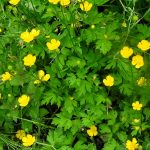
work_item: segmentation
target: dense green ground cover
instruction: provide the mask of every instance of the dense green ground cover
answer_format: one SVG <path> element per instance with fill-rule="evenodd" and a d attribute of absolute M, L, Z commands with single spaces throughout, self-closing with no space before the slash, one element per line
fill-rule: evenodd
<path fill-rule="evenodd" d="M 150 150 L 150 63 L 150 0 L 70 0 L 1 0 L 0 3 L 0 150 L 26 150 L 120 150 L 142 150 Z"/>

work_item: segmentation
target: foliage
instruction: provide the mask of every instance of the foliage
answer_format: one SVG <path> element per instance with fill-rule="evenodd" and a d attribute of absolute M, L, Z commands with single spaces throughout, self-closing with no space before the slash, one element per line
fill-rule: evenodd
<path fill-rule="evenodd" d="M 0 70 L 0 119 L 0 149 L 4 149 L 63 150 L 125 150 L 127 140 L 132 140 L 135 136 L 139 145 L 148 150 L 150 147 L 150 125 L 150 112 L 149 108 L 150 86 L 150 64 L 149 45 L 144 51 L 137 46 L 142 40 L 146 40 L 150 43 L 150 29 L 149 25 L 150 21 L 150 9 L 142 5 L 144 2 L 139 0 L 114 1 L 108 0 L 88 0 L 92 7 L 84 11 L 80 4 L 85 2 L 83 1 L 71 0 L 69 4 L 63 4 L 63 2 L 56 4 L 51 3 L 47 0 L 21 0 L 15 5 L 11 4 L 6 0 L 1 0 L 0 5 Z M 27 148 L 22 145 L 22 141 L 16 138 L 16 133 L 19 130 L 23 130 L 28 134 L 35 135 L 35 142 L 30 142 L 34 144 Z M 144 63 L 137 69 L 133 64 L 133 57 L 137 55 L 142 56 Z M 123 57 L 120 52 L 125 46 L 133 49 L 133 54 L 127 54 L 127 58 Z M 96 126 L 98 134 L 95 136 L 89 136 L 87 132 L 92 126 Z M 134 111 L 132 104 L 137 101 L 141 102 L 140 108 Z M 113 82 L 108 84 L 104 82 L 107 76 L 112 78 Z M 21 106 L 18 99 L 23 95 L 28 98 L 26 103 L 22 97 Z M 142 83 L 138 84 L 138 80 L 144 76 Z M 40 69 L 45 74 L 39 75 Z M 150 6 L 150 1 L 148 0 L 145 3 Z M 20 35 L 25 32 L 29 32 L 24 34 L 22 39 Z M 139 122 L 133 121 L 139 118 Z"/>

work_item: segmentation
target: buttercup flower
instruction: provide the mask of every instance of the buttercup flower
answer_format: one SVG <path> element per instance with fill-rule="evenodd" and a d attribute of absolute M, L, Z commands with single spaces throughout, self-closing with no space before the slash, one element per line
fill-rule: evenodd
<path fill-rule="evenodd" d="M 138 148 L 138 144 L 136 138 L 133 138 L 132 141 L 128 140 L 127 140 L 126 144 L 126 148 L 129 150 L 136 150 L 134 149 Z"/>
<path fill-rule="evenodd" d="M 137 102 L 132 103 L 132 106 L 134 110 L 142 110 L 140 109 L 144 106 L 138 102 L 140 101 L 135 101 Z"/>
<path fill-rule="evenodd" d="M 127 26 L 126 22 L 125 21 L 121 24 L 122 26 L 122 27 L 126 28 Z"/>
<path fill-rule="evenodd" d="M 17 5 L 20 1 L 21 0 L 10 0 L 9 3 L 13 5 Z"/>
<path fill-rule="evenodd" d="M 22 94 L 22 96 L 18 98 L 19 105 L 23 107 L 27 106 L 30 100 L 30 97 L 29 96 L 24 94 L 23 96 Z"/>
<path fill-rule="evenodd" d="M 124 48 L 120 50 L 120 52 L 121 56 L 125 58 L 129 58 L 133 53 L 133 49 L 126 46 L 124 47 L 122 47 Z"/>
<path fill-rule="evenodd" d="M 21 140 L 22 140 L 22 138 L 26 135 L 24 130 L 18 130 L 16 134 L 16 137 Z"/>
<path fill-rule="evenodd" d="M 27 147 L 31 146 L 31 144 L 32 146 L 35 141 L 35 136 L 33 136 L 29 134 L 26 135 L 26 136 L 22 138 L 23 145 Z"/>
<path fill-rule="evenodd" d="M 85 1 L 81 3 L 80 6 L 81 10 L 86 11 L 86 12 L 91 10 L 91 9 L 93 5 L 94 4 L 87 2 L 89 1 Z"/>
<path fill-rule="evenodd" d="M 31 55 L 33 54 L 29 54 L 23 58 L 24 64 L 25 66 L 29 66 L 30 67 L 35 64 L 36 60 L 36 56 Z"/>
<path fill-rule="evenodd" d="M 47 0 L 51 3 L 54 4 L 58 4 L 60 0 Z"/>
<path fill-rule="evenodd" d="M 60 5 L 65 6 L 66 6 L 70 4 L 70 0 L 60 0 Z"/>
<path fill-rule="evenodd" d="M 140 121 L 140 119 L 134 119 L 134 121 L 133 119 L 134 123 L 139 123 Z"/>
<path fill-rule="evenodd" d="M 32 35 L 33 35 L 34 38 L 38 36 L 40 34 L 40 30 L 32 29 L 30 33 Z"/>
<path fill-rule="evenodd" d="M 91 128 L 87 130 L 87 134 L 92 137 L 97 135 L 98 134 L 97 129 L 97 127 L 93 125 L 94 126 L 89 127 Z"/>
<path fill-rule="evenodd" d="M 143 57 L 140 55 L 135 55 L 137 56 L 133 56 L 132 59 L 132 65 L 135 65 L 135 68 L 139 68 L 143 66 L 144 64 Z"/>
<path fill-rule="evenodd" d="M 139 78 L 141 79 L 137 80 L 137 84 L 140 86 L 142 86 L 146 85 L 147 79 L 143 78 L 145 77 L 141 77 Z"/>
<path fill-rule="evenodd" d="M 42 80 L 43 81 L 48 81 L 50 78 L 50 74 L 46 74 L 45 76 L 45 72 L 43 70 L 39 70 L 38 72 L 38 76 L 39 80 L 36 80 L 35 79 L 34 84 L 40 84 Z"/>
<path fill-rule="evenodd" d="M 106 76 L 106 79 L 103 79 L 103 82 L 105 86 L 113 86 L 114 84 L 114 78 L 110 75 Z"/>
<path fill-rule="evenodd" d="M 26 31 L 21 33 L 20 37 L 23 41 L 28 43 L 32 41 L 33 39 L 34 41 L 34 37 L 35 38 L 40 34 L 40 30 L 32 29 L 31 32 Z"/>
<path fill-rule="evenodd" d="M 142 41 L 138 43 L 137 47 L 143 51 L 146 51 L 150 49 L 150 42 L 146 40 L 142 40 Z"/>
<path fill-rule="evenodd" d="M 11 74 L 8 72 L 4 72 L 6 73 L 2 74 L 2 81 L 6 81 L 11 80 Z"/>
<path fill-rule="evenodd" d="M 55 39 L 51 39 L 51 41 L 46 43 L 47 46 L 49 50 L 52 50 L 50 51 L 58 49 L 60 45 L 60 41 Z"/>
<path fill-rule="evenodd" d="M 34 39 L 34 35 L 27 31 L 23 32 L 22 32 L 20 36 L 20 37 L 23 41 L 28 43 L 32 41 Z"/>

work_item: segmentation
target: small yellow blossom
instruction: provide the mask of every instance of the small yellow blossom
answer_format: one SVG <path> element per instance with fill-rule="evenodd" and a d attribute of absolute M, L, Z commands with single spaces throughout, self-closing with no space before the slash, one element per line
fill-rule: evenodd
<path fill-rule="evenodd" d="M 48 81 L 50 78 L 50 74 L 46 74 L 45 76 L 45 72 L 43 70 L 39 70 L 38 72 L 38 76 L 39 80 L 36 80 L 35 79 L 34 84 L 40 84 L 42 80 L 43 81 Z"/>
<path fill-rule="evenodd" d="M 142 110 L 140 109 L 144 106 L 138 102 L 140 101 L 135 101 L 137 102 L 132 103 L 132 106 L 134 110 Z"/>
<path fill-rule="evenodd" d="M 27 31 L 23 32 L 22 32 L 20 36 L 20 37 L 23 41 L 28 43 L 32 41 L 34 39 L 34 35 Z"/>
<path fill-rule="evenodd" d="M 80 6 L 81 10 L 86 11 L 86 12 L 91 10 L 91 9 L 93 5 L 94 4 L 87 2 L 89 1 L 85 1 L 81 3 L 80 2 Z"/>
<path fill-rule="evenodd" d="M 40 84 L 42 82 L 40 80 L 36 80 L 35 79 L 34 84 Z"/>
<path fill-rule="evenodd" d="M 1 34 L 2 30 L 0 27 L 0 32 Z"/>
<path fill-rule="evenodd" d="M 137 147 L 138 149 L 138 144 L 136 138 L 133 138 L 132 141 L 128 140 L 127 140 L 126 144 L 126 148 L 129 150 L 136 150 Z"/>
<path fill-rule="evenodd" d="M 47 46 L 50 51 L 58 49 L 60 45 L 60 41 L 55 39 L 51 39 L 51 41 L 46 43 Z"/>
<path fill-rule="evenodd" d="M 22 94 L 22 96 L 18 98 L 19 105 L 23 107 L 26 107 L 24 106 L 28 105 L 29 101 L 30 101 L 30 97 L 29 96 L 24 94 L 23 96 Z"/>
<path fill-rule="evenodd" d="M 122 27 L 126 28 L 127 26 L 127 25 L 125 21 L 122 23 Z"/>
<path fill-rule="evenodd" d="M 44 37 L 49 38 L 50 38 L 50 35 L 47 35 Z"/>
<path fill-rule="evenodd" d="M 134 126 L 135 130 L 137 130 L 137 132 L 140 128 L 140 126 Z"/>
<path fill-rule="evenodd" d="M 22 140 L 22 138 L 26 135 L 24 130 L 18 130 L 16 134 L 16 137 L 21 140 Z"/>
<path fill-rule="evenodd" d="M 60 0 L 47 0 L 51 3 L 54 4 L 58 4 Z"/>
<path fill-rule="evenodd" d="M 4 72 L 6 73 L 2 74 L 2 81 L 6 81 L 11 80 L 11 74 L 8 72 Z"/>
<path fill-rule="evenodd" d="M 134 123 L 139 123 L 140 121 L 140 119 L 134 119 L 134 121 L 133 119 Z"/>
<path fill-rule="evenodd" d="M 142 41 L 138 43 L 137 47 L 143 51 L 146 51 L 150 49 L 150 42 L 146 40 L 142 40 Z"/>
<path fill-rule="evenodd" d="M 94 23 L 92 26 L 91 24 L 91 29 L 94 29 L 95 27 Z"/>
<path fill-rule="evenodd" d="M 132 59 L 132 65 L 135 65 L 135 68 L 139 68 L 143 66 L 144 64 L 143 57 L 140 55 L 135 55 L 137 56 L 133 56 Z"/>
<path fill-rule="evenodd" d="M 60 5 L 65 6 L 66 6 L 70 4 L 70 0 L 60 0 Z"/>
<path fill-rule="evenodd" d="M 103 81 L 104 85 L 107 86 L 113 86 L 114 84 L 114 79 L 111 75 L 107 75 L 109 76 L 106 76 L 105 80 L 104 78 Z"/>
<path fill-rule="evenodd" d="M 48 81 L 50 78 L 50 74 L 46 74 L 42 79 L 42 81 Z"/>
<path fill-rule="evenodd" d="M 129 58 L 133 53 L 133 49 L 126 46 L 124 47 L 122 47 L 124 48 L 120 50 L 120 52 L 121 56 L 125 58 Z"/>
<path fill-rule="evenodd" d="M 23 58 L 24 64 L 25 66 L 29 66 L 30 67 L 35 64 L 36 60 L 36 56 L 31 55 L 33 54 L 29 54 Z"/>
<path fill-rule="evenodd" d="M 29 134 L 26 135 L 26 136 L 22 138 L 23 145 L 26 147 L 28 147 L 32 145 L 33 145 L 33 144 L 35 141 L 35 136 L 33 136 Z"/>
<path fill-rule="evenodd" d="M 87 130 L 87 134 L 92 137 L 97 135 L 98 134 L 97 129 L 97 127 L 93 125 L 94 126 L 89 127 L 91 128 Z"/>
<path fill-rule="evenodd" d="M 143 78 L 145 77 L 140 77 L 139 81 L 138 79 L 137 82 L 138 86 L 141 86 L 139 87 L 146 85 L 147 83 L 147 79 Z"/>
<path fill-rule="evenodd" d="M 33 35 L 34 38 L 38 36 L 40 34 L 40 30 L 32 29 L 30 33 L 32 35 Z"/>
<path fill-rule="evenodd" d="M 13 5 L 17 5 L 20 1 L 21 0 L 10 0 L 9 3 Z"/>

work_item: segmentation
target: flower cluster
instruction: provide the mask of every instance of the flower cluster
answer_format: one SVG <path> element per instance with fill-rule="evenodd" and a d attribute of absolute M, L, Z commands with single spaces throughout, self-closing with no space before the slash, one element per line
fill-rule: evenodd
<path fill-rule="evenodd" d="M 94 125 L 90 127 L 91 128 L 87 130 L 87 134 L 92 137 L 97 135 L 98 134 L 97 129 L 98 128 Z"/>
<path fill-rule="evenodd" d="M 13 5 L 17 5 L 20 1 L 21 0 L 10 0 L 9 3 Z"/>
<path fill-rule="evenodd" d="M 24 94 L 18 98 L 19 105 L 22 107 L 23 107 L 27 106 L 30 100 L 30 97 L 27 95 Z"/>
<path fill-rule="evenodd" d="M 33 144 L 35 141 L 35 136 L 33 136 L 29 134 L 26 135 L 25 131 L 23 130 L 18 130 L 16 134 L 16 137 L 21 140 L 22 140 L 22 144 L 26 147 L 28 147 L 32 145 L 33 145 Z"/>
<path fill-rule="evenodd" d="M 110 75 L 109 75 L 105 77 L 107 78 L 102 80 L 104 81 L 103 82 L 105 86 L 110 86 L 110 87 L 114 85 L 114 78 Z"/>
<path fill-rule="evenodd" d="M 57 4 L 60 3 L 60 5 L 65 6 L 66 6 L 70 4 L 70 0 L 48 0 L 49 2 L 53 4 Z"/>
<path fill-rule="evenodd" d="M 46 73 L 42 70 L 39 70 L 38 73 L 38 77 L 39 79 L 34 81 L 34 84 L 39 84 L 43 81 L 48 81 L 50 78 L 50 74 L 44 74 Z"/>
<path fill-rule="evenodd" d="M 33 39 L 34 41 L 34 37 L 35 38 L 40 34 L 40 30 L 32 29 L 31 32 L 26 31 L 21 33 L 20 37 L 23 41 L 28 43 L 32 41 Z"/>

